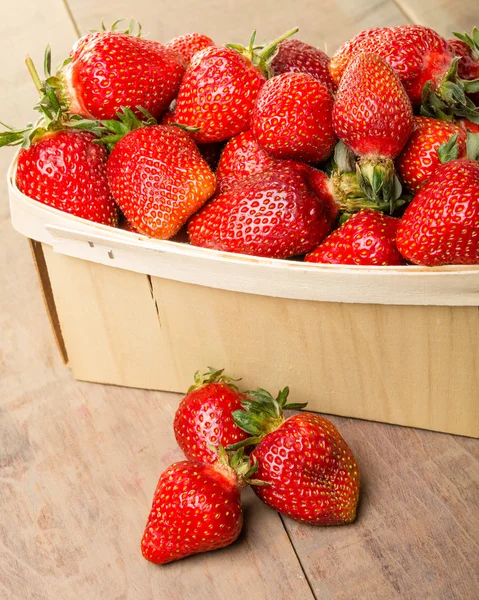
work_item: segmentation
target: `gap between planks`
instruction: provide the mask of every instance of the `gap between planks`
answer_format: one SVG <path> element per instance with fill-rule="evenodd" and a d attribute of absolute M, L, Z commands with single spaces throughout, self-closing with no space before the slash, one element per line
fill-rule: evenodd
<path fill-rule="evenodd" d="M 424 23 L 421 23 L 419 19 L 411 12 L 410 12 L 408 8 L 404 7 L 401 1 L 402 0 L 392 0 L 393 3 L 397 8 L 410 22 L 411 23 L 422 25 Z"/>
<path fill-rule="evenodd" d="M 314 600 L 318 600 L 312 584 L 308 576 L 307 572 L 297 551 L 293 540 L 286 526 L 284 521 L 284 517 L 279 513 L 277 513 L 281 523 L 285 531 L 292 548 L 305 579 L 306 582 L 310 589 L 312 596 Z"/>

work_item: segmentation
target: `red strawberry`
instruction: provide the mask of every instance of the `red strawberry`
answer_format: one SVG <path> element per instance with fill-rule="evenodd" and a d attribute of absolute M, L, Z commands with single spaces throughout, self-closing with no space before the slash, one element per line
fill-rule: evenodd
<path fill-rule="evenodd" d="M 171 125 L 176 123 L 176 115 L 175 110 L 173 110 L 170 106 L 163 114 L 160 121 L 160 124 L 165 125 Z"/>
<path fill-rule="evenodd" d="M 471 121 L 467 119 L 459 119 L 457 122 L 458 125 L 463 128 L 466 132 L 468 131 L 472 133 L 478 134 L 479 132 L 479 124 Z"/>
<path fill-rule="evenodd" d="M 333 124 L 336 134 L 355 154 L 360 156 L 359 167 L 362 178 L 371 185 L 372 195 L 381 194 L 384 201 L 394 203 L 394 165 L 392 161 L 402 150 L 413 129 L 413 115 L 410 101 L 396 74 L 382 59 L 373 54 L 363 53 L 349 63 L 339 86 L 333 110 Z"/>
<path fill-rule="evenodd" d="M 218 455 L 209 446 L 217 447 L 220 443 L 223 447 L 237 442 L 246 438 L 247 434 L 236 425 L 232 418 L 232 412 L 242 408 L 241 402 L 242 396 L 232 379 L 223 375 L 223 370 L 217 371 L 210 368 L 210 372 L 202 376 L 196 373 L 195 378 L 195 383 L 181 401 L 176 412 L 174 422 L 174 428 L 176 440 L 179 446 L 183 451 L 187 459 L 208 463 L 216 462 Z"/>
<path fill-rule="evenodd" d="M 126 231 L 134 233 L 138 233 L 137 229 L 133 226 L 131 222 L 127 220 L 125 216 L 120 212 L 118 227 Z"/>
<path fill-rule="evenodd" d="M 138 231 L 152 237 L 167 239 L 176 234 L 193 213 L 197 211 L 215 191 L 216 184 L 214 175 L 199 153 L 195 144 L 187 133 L 174 126 L 155 125 L 136 129 L 120 139 L 111 153 L 107 164 L 108 178 L 113 195 L 126 217 Z"/>
<path fill-rule="evenodd" d="M 405 211 L 397 232 L 397 246 L 403 257 L 414 264 L 432 266 L 451 264 L 479 264 L 479 163 L 470 159 L 456 159 L 438 167 L 428 182 L 424 185 Z"/>
<path fill-rule="evenodd" d="M 338 229 L 332 233 L 314 250 L 305 257 L 305 262 L 338 264 L 375 265 L 400 265 L 405 263 L 398 250 L 395 241 L 396 233 L 399 223 L 399 219 L 388 216 L 380 212 L 372 210 L 364 210 L 353 215 Z"/>
<path fill-rule="evenodd" d="M 191 244 L 226 251 L 269 257 L 282 258 L 302 254 L 312 249 L 329 233 L 331 226 L 330 206 L 313 191 L 308 172 L 283 164 L 280 170 L 273 168 L 247 178 L 239 182 L 228 191 L 217 196 L 192 218 L 187 229 Z"/>
<path fill-rule="evenodd" d="M 454 55 L 460 58 L 458 65 L 458 73 L 460 77 L 466 80 L 472 80 L 479 79 L 479 31 L 475 26 L 471 35 L 466 34 L 455 33 L 458 39 L 448 40 L 450 46 Z M 476 106 L 479 106 L 479 85 L 475 93 L 470 93 L 469 96 Z"/>
<path fill-rule="evenodd" d="M 20 151 L 17 164 L 16 183 L 20 191 L 32 198 L 49 206 L 88 220 L 116 227 L 118 220 L 118 209 L 112 197 L 107 180 L 107 153 L 105 148 L 93 142 L 95 136 L 86 132 L 62 130 L 45 133 L 34 138 L 32 144 L 27 148 Z M 1 134 L 0 145 L 4 145 L 6 135 L 11 135 L 12 131 Z"/>
<path fill-rule="evenodd" d="M 267 61 L 271 56 L 279 42 L 296 31 L 294 30 L 268 46 L 258 55 L 254 49 L 254 33 L 248 49 L 235 45 L 224 47 L 209 47 L 195 54 L 185 73 L 177 98 L 176 115 L 179 123 L 200 129 L 193 136 L 196 141 L 202 143 L 222 141 L 249 129 L 251 113 L 258 92 L 266 80 L 264 75 L 268 70 Z"/>
<path fill-rule="evenodd" d="M 287 39 L 279 44 L 277 52 L 271 63 L 271 67 L 275 76 L 284 73 L 306 73 L 313 76 L 326 86 L 331 93 L 335 93 L 336 85 L 331 76 L 329 69 L 330 60 L 329 56 L 319 49 L 315 47 L 296 39 Z"/>
<path fill-rule="evenodd" d="M 417 193 L 424 183 L 429 179 L 441 162 L 445 162 L 451 158 L 456 158 L 464 156 L 466 152 L 466 131 L 455 124 L 427 117 L 418 116 L 414 118 L 414 130 L 396 163 L 397 170 L 403 182 L 412 193 Z M 453 144 L 448 144 L 452 137 Z M 437 153 L 441 147 L 441 154 Z"/>
<path fill-rule="evenodd" d="M 57 74 L 61 87 L 60 94 L 70 113 L 79 114 L 87 118 L 112 119 L 122 107 L 130 108 L 140 115 L 136 107 L 140 105 L 156 118 L 165 110 L 177 93 L 185 70 L 185 65 L 181 56 L 159 43 L 116 31 L 102 31 L 88 34 L 77 41 L 70 54 L 69 59 Z"/>
<path fill-rule="evenodd" d="M 316 414 L 302 412 L 285 420 L 282 409 L 305 407 L 304 404 L 286 404 L 289 389 L 285 388 L 275 400 L 264 390 L 253 393 L 244 405 L 247 410 L 233 413 L 236 423 L 254 437 L 236 445 L 251 443 L 257 444 L 252 454 L 258 465 L 255 476 L 266 485 L 261 487 L 253 486 L 255 493 L 269 506 L 293 519 L 315 525 L 333 525 L 354 522 L 359 494 L 359 471 L 355 457 L 334 425 L 328 420 Z"/>
<path fill-rule="evenodd" d="M 213 40 L 204 34 L 196 33 L 190 33 L 176 37 L 164 45 L 165 47 L 175 51 L 182 56 L 186 63 L 189 63 L 194 55 L 201 50 L 211 46 L 215 46 Z"/>
<path fill-rule="evenodd" d="M 152 507 L 141 543 L 143 556 L 151 562 L 163 564 L 197 553 L 218 549 L 229 545 L 237 538 L 241 530 L 243 517 L 240 499 L 240 490 L 249 480 L 250 475 L 255 471 L 256 466 L 250 468 L 249 462 L 241 461 L 241 456 L 227 457 L 225 452 L 220 449 L 220 460 L 211 465 L 193 461 L 184 461 L 173 464 L 161 475 L 154 496 Z"/>
<path fill-rule="evenodd" d="M 252 131 L 258 143 L 273 157 L 318 162 L 325 160 L 331 155 L 336 141 L 331 119 L 333 107 L 333 98 L 326 86 L 311 75 L 304 73 L 284 73 L 269 80 L 258 94 L 251 121 Z"/>
<path fill-rule="evenodd" d="M 220 193 L 227 191 L 237 182 L 251 175 L 262 171 L 274 164 L 275 160 L 264 151 L 255 140 L 251 131 L 247 131 L 241 133 L 229 140 L 224 148 L 220 158 L 216 172 L 217 184 L 217 191 Z"/>
<path fill-rule="evenodd" d="M 446 40 L 433 30 L 420 25 L 402 25 L 397 27 L 372 29 L 363 31 L 340 47 L 331 59 L 330 71 L 334 80 L 338 85 L 350 62 L 363 52 L 375 54 L 383 59 L 397 73 L 413 104 L 420 105 L 425 94 L 429 99 L 428 110 L 432 110 L 431 105 L 440 106 L 443 114 L 462 114 L 475 111 L 471 103 L 467 103 L 464 94 L 468 89 L 468 83 L 457 78 L 452 49 Z M 431 91 L 436 98 L 431 99 Z M 450 92 L 453 87 L 454 93 Z"/>

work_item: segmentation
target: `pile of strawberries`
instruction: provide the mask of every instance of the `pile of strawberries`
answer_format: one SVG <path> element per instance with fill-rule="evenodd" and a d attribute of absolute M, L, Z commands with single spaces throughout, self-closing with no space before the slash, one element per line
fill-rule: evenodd
<path fill-rule="evenodd" d="M 365 30 L 341 46 L 331 59 L 319 49 L 292 38 L 296 28 L 270 44 L 257 44 L 254 33 L 247 48 L 236 44 L 218 46 L 204 34 L 187 34 L 164 44 L 142 38 L 132 22 L 124 32 L 117 21 L 110 30 L 91 33 L 78 40 L 67 59 L 52 76 L 49 48 L 45 60 L 45 80 L 41 80 L 30 60 L 26 61 L 40 95 L 40 121 L 21 130 L 9 129 L 0 134 L 0 145 L 21 144 L 15 183 L 28 197 L 84 218 L 161 239 L 172 239 L 185 227 L 191 245 L 272 258 L 304 257 L 306 262 L 369 265 L 417 265 L 479 264 L 479 29 L 449 41 L 427 27 L 412 25 Z"/>
<path fill-rule="evenodd" d="M 285 388 L 275 399 L 264 389 L 241 393 L 233 380 L 219 371 L 211 369 L 204 375 L 195 374 L 195 382 L 179 405 L 174 420 L 175 437 L 187 460 L 175 463 L 163 472 L 156 487 L 152 507 L 141 543 L 143 556 L 153 562 L 163 564 L 194 554 L 224 547 L 236 540 L 242 528 L 241 488 L 249 484 L 259 498 L 272 508 L 293 519 L 314 525 L 334 525 L 350 523 L 355 519 L 359 493 L 359 471 L 355 457 L 333 424 L 317 414 L 302 412 L 285 419 L 283 409 L 304 409 L 305 403 L 287 403 L 289 389 Z"/>

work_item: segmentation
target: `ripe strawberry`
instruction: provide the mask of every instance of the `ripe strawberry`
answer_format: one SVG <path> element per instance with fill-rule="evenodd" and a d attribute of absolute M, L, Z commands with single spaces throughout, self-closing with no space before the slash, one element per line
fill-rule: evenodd
<path fill-rule="evenodd" d="M 31 131 L 32 143 L 28 138 L 25 147 L 20 150 L 17 163 L 16 182 L 18 189 L 27 196 L 49 206 L 88 220 L 107 225 L 116 226 L 118 222 L 118 208 L 113 199 L 107 182 L 107 150 L 94 142 L 95 136 L 90 133 L 70 130 L 47 131 L 39 127 L 33 130 L 26 130 L 22 132 L 11 130 L 0 134 L 0 145 L 16 145 L 22 141 L 22 133 Z"/>
<path fill-rule="evenodd" d="M 171 108 L 171 105 L 163 114 L 160 121 L 160 124 L 165 125 L 171 125 L 176 123 L 176 115 L 175 110 Z"/>
<path fill-rule="evenodd" d="M 108 178 L 113 195 L 126 217 L 138 231 L 152 237 L 167 239 L 179 231 L 192 214 L 198 210 L 215 191 L 216 184 L 214 175 L 198 151 L 197 147 L 188 134 L 177 127 L 161 125 L 136 128 L 119 140 L 110 155 L 107 166 Z"/>
<path fill-rule="evenodd" d="M 325 85 L 311 75 L 304 73 L 284 73 L 269 80 L 262 88 L 257 97 L 251 121 L 251 127 L 256 140 L 264 150 L 276 158 L 294 159 L 315 162 L 326 160 L 332 153 L 336 140 L 332 125 L 333 97 Z"/>
<path fill-rule="evenodd" d="M 161 475 L 155 492 L 153 502 L 141 543 L 143 557 L 154 563 L 164 564 L 193 554 L 218 549 L 229 545 L 237 538 L 241 530 L 243 517 L 240 499 L 240 489 L 249 482 L 262 483 L 249 479 L 257 467 L 251 467 L 249 461 L 243 460 L 241 452 L 229 457 L 220 447 L 219 451 L 220 459 L 213 465 L 192 461 L 185 461 L 174 463 Z"/>
<path fill-rule="evenodd" d="M 397 232 L 397 246 L 403 257 L 410 262 L 420 265 L 435 266 L 450 264 L 479 264 L 479 162 L 469 159 L 456 159 L 438 167 L 428 182 L 424 185 L 405 211 Z"/>
<path fill-rule="evenodd" d="M 216 172 L 217 184 L 217 192 L 220 193 L 227 191 L 237 182 L 253 174 L 263 171 L 273 165 L 276 161 L 265 152 L 255 140 L 250 130 L 239 134 L 228 141 L 221 154 Z"/>
<path fill-rule="evenodd" d="M 467 119 L 458 119 L 457 124 L 461 127 L 467 132 L 469 132 L 468 131 L 472 133 L 479 134 L 479 123 L 475 123 Z"/>
<path fill-rule="evenodd" d="M 382 59 L 373 54 L 363 53 L 349 63 L 339 86 L 333 110 L 333 126 L 337 136 L 357 155 L 361 157 L 359 163 L 359 172 L 363 180 L 370 186 L 371 197 L 380 196 L 383 201 L 393 204 L 395 199 L 394 172 L 393 160 L 403 148 L 413 130 L 413 115 L 410 101 L 396 74 Z"/>
<path fill-rule="evenodd" d="M 388 216 L 380 212 L 372 210 L 364 210 L 353 215 L 338 229 L 332 233 L 314 250 L 305 257 L 305 262 L 337 264 L 378 265 L 400 265 L 405 263 L 397 248 L 395 241 L 396 233 L 399 223 L 399 219 Z"/>
<path fill-rule="evenodd" d="M 359 471 L 355 457 L 334 425 L 328 420 L 316 414 L 302 412 L 287 419 L 283 416 L 283 409 L 302 408 L 305 404 L 286 404 L 289 389 L 285 388 L 275 400 L 265 389 L 250 394 L 250 398 L 244 404 L 246 411 L 235 412 L 233 416 L 237 424 L 254 437 L 235 445 L 257 444 L 251 456 L 257 460 L 258 468 L 255 474 L 264 484 L 261 488 L 253 484 L 254 492 L 269 506 L 293 519 L 315 525 L 328 525 L 345 524 L 354 521 L 359 494 Z"/>
<path fill-rule="evenodd" d="M 70 113 L 81 115 L 86 118 L 113 119 L 122 107 L 127 107 L 139 114 L 137 106 L 141 106 L 156 118 L 165 110 L 177 93 L 185 70 L 185 65 L 181 56 L 160 43 L 117 31 L 102 31 L 88 34 L 77 41 L 72 50 L 68 59 L 57 74 L 60 97 Z"/>
<path fill-rule="evenodd" d="M 165 47 L 175 51 L 181 55 L 186 63 L 189 63 L 194 55 L 201 50 L 211 46 L 215 46 L 213 40 L 204 34 L 194 33 L 190 33 L 176 37 L 164 45 Z"/>
<path fill-rule="evenodd" d="M 413 194 L 417 193 L 424 183 L 429 179 L 441 162 L 464 156 L 466 152 L 466 131 L 462 128 L 455 124 L 427 117 L 417 116 L 414 119 L 414 127 L 413 132 L 396 162 L 396 168 L 403 182 Z M 452 143 L 448 143 L 451 139 Z"/>
<path fill-rule="evenodd" d="M 315 47 L 296 39 L 287 39 L 279 44 L 277 52 L 271 63 L 271 67 L 275 76 L 285 73 L 306 73 L 313 76 L 326 86 L 333 95 L 337 87 L 329 71 L 330 57 L 322 51 Z"/>
<path fill-rule="evenodd" d="M 472 80 L 479 79 L 479 31 L 475 26 L 471 35 L 456 33 L 457 39 L 447 40 L 452 49 L 453 54 L 460 58 L 458 65 L 458 73 L 460 77 L 466 80 Z M 479 104 L 479 89 L 474 93 L 468 95 L 477 107 Z"/>
<path fill-rule="evenodd" d="M 217 371 L 212 369 L 201 377 L 199 373 L 195 373 L 195 384 L 189 388 L 188 392 L 181 401 L 176 412 L 174 422 L 174 430 L 177 443 L 184 453 L 187 459 L 208 463 L 216 462 L 218 455 L 209 446 L 217 447 L 220 443 L 223 447 L 237 442 L 246 438 L 247 434 L 236 425 L 232 418 L 232 411 L 242 409 L 241 401 L 242 396 L 232 379 L 222 374 L 223 370 Z"/>
<path fill-rule="evenodd" d="M 281 171 L 274 167 L 261 173 L 253 175 L 239 182 L 228 191 L 217 196 L 192 218 L 187 229 L 191 244 L 219 250 L 269 257 L 282 258 L 302 254 L 312 249 L 329 233 L 331 226 L 330 206 L 318 198 L 311 186 L 309 174 L 287 165 L 282 165 Z"/>
<path fill-rule="evenodd" d="M 258 54 L 254 48 L 255 34 L 253 34 L 248 49 L 238 45 L 230 45 L 226 47 L 209 47 L 195 54 L 186 70 L 178 95 L 176 107 L 177 122 L 200 130 L 192 135 L 196 141 L 202 143 L 222 141 L 249 129 L 251 112 L 258 92 L 266 80 L 264 73 L 268 72 L 268 61 L 275 50 L 278 43 L 296 31 L 294 30 L 266 47 Z"/>
<path fill-rule="evenodd" d="M 470 84 L 457 77 L 457 64 L 455 64 L 452 49 L 446 40 L 433 30 L 420 25 L 402 25 L 389 28 L 377 28 L 363 31 L 340 47 L 331 59 L 330 71 L 334 80 L 338 85 L 349 63 L 363 52 L 375 54 L 383 59 L 397 73 L 413 104 L 420 105 L 426 95 L 428 111 L 432 111 L 432 104 L 442 113 L 467 115 L 475 112 L 472 103 L 467 101 L 464 95 L 470 88 Z"/>

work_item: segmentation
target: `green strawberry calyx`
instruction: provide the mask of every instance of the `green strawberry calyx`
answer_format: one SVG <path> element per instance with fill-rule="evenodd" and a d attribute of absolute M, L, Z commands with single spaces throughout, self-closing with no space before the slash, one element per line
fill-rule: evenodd
<path fill-rule="evenodd" d="M 279 44 L 299 31 L 298 26 L 288 31 L 278 38 L 271 42 L 263 45 L 255 45 L 256 37 L 256 29 L 252 34 L 248 46 L 246 47 L 239 44 L 227 44 L 226 47 L 235 50 L 250 60 L 253 65 L 257 66 L 267 79 L 271 78 L 273 74 L 270 64 L 277 52 Z"/>
<path fill-rule="evenodd" d="M 447 141 L 440 145 L 437 151 L 440 161 L 443 164 L 459 158 L 458 133 L 454 133 Z M 479 159 L 479 134 L 470 132 L 468 131 L 466 141 L 466 157 L 473 160 L 478 161 Z"/>
<path fill-rule="evenodd" d="M 468 94 L 479 92 L 479 79 L 471 80 L 465 80 L 458 77 L 458 65 L 461 57 L 455 57 L 452 61 L 448 71 L 437 86 L 433 86 L 433 82 L 429 81 L 425 84 L 422 94 L 422 102 L 420 110 L 421 115 L 447 121 L 454 121 L 455 117 L 464 117 L 475 123 L 479 123 L 479 109 L 467 95 Z"/>
<path fill-rule="evenodd" d="M 243 447 L 257 444 L 269 433 L 277 429 L 285 421 L 284 410 L 299 410 L 304 408 L 308 403 L 287 403 L 290 388 L 286 387 L 279 392 L 276 398 L 272 396 L 269 392 L 261 388 L 253 391 L 245 392 L 244 397 L 241 402 L 244 410 L 237 410 L 232 413 L 233 419 L 236 425 L 248 433 L 252 436 L 235 444 L 228 446 L 226 450 L 236 450 Z"/>
<path fill-rule="evenodd" d="M 241 379 L 234 379 L 224 374 L 224 369 L 218 370 L 212 367 L 208 367 L 208 371 L 202 374 L 198 370 L 194 375 L 194 383 L 189 387 L 188 392 L 199 389 L 211 384 L 222 383 L 227 385 L 233 389 L 239 390 L 235 383 Z"/>
<path fill-rule="evenodd" d="M 245 456 L 243 447 L 233 451 L 225 448 L 220 444 L 216 447 L 209 443 L 209 448 L 217 454 L 218 458 L 214 465 L 217 471 L 221 472 L 228 479 L 234 483 L 235 487 L 241 488 L 247 485 L 257 485 L 262 486 L 269 485 L 269 483 L 253 478 L 258 468 L 258 463 L 256 457 Z"/>
<path fill-rule="evenodd" d="M 479 61 L 479 29 L 474 26 L 471 34 L 465 33 L 453 32 L 454 36 L 468 45 L 471 50 L 471 58 L 476 61 Z"/>

